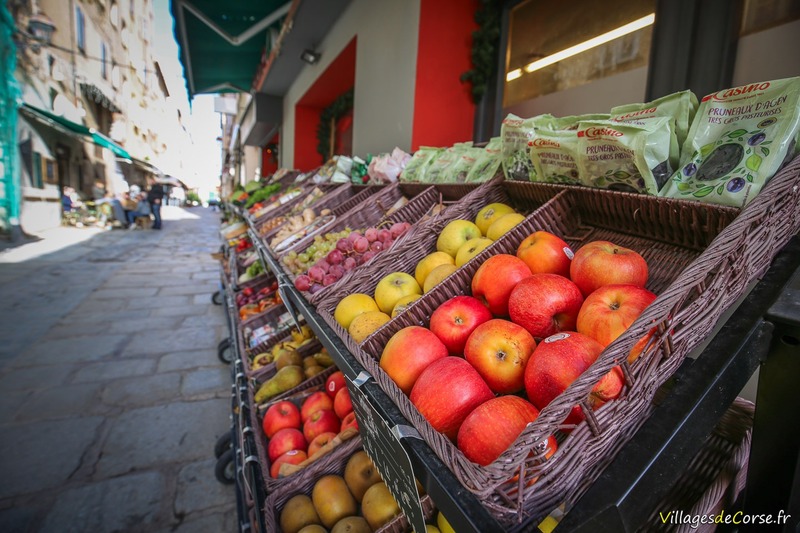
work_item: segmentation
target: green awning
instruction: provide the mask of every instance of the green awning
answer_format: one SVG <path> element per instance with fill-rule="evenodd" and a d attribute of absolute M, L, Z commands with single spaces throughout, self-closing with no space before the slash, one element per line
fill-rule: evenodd
<path fill-rule="evenodd" d="M 285 0 L 173 0 L 170 5 L 175 24 L 174 29 L 190 97 L 200 93 L 212 93 L 242 91 L 250 90 L 263 54 L 269 56 L 270 28 L 277 34 L 281 28 L 282 21 L 289 11 L 292 2 Z"/>
<path fill-rule="evenodd" d="M 132 159 L 130 154 L 123 148 L 108 137 L 97 131 L 80 124 L 71 121 L 47 111 L 25 103 L 20 107 L 20 111 L 33 118 L 45 124 L 60 130 L 65 133 L 85 137 L 100 146 L 111 150 L 116 156 L 128 160 Z"/>

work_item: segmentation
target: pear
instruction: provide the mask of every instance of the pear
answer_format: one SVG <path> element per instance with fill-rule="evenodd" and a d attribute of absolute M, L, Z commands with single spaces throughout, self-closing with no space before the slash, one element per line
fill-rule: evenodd
<path fill-rule="evenodd" d="M 319 366 L 317 362 L 311 355 L 304 357 L 302 361 L 302 366 L 306 369 L 313 366 Z"/>
<path fill-rule="evenodd" d="M 328 530 L 322 526 L 317 524 L 313 524 L 304 527 L 296 533 L 328 533 Z"/>
<path fill-rule="evenodd" d="M 280 514 L 280 522 L 281 530 L 285 533 L 297 533 L 302 530 L 307 526 L 314 524 L 320 524 L 321 522 L 310 498 L 304 494 L 300 494 L 289 499 Z"/>
<path fill-rule="evenodd" d="M 293 365 L 302 367 L 302 356 L 295 350 L 285 350 L 275 359 L 276 369 L 279 370 L 287 366 Z"/>
<path fill-rule="evenodd" d="M 371 486 L 364 495 L 362 502 L 362 514 L 372 529 L 376 531 L 381 527 L 390 521 L 401 512 L 399 507 L 385 483 L 382 481 Z"/>
<path fill-rule="evenodd" d="M 325 349 L 324 349 L 319 352 L 313 355 L 314 358 L 320 366 L 327 367 L 334 365 L 334 361 Z"/>
<path fill-rule="evenodd" d="M 307 379 L 309 379 L 322 372 L 326 369 L 322 367 L 317 365 L 316 365 L 305 368 L 304 372 Z"/>
<path fill-rule="evenodd" d="M 341 519 L 349 516 L 353 516 L 357 514 L 357 503 L 349 491 L 343 477 L 336 475 L 326 475 L 319 479 L 315 484 L 312 490 L 312 501 L 317 512 L 322 522 L 326 527 L 331 528 Z"/>
<path fill-rule="evenodd" d="M 335 524 L 331 530 L 331 533 L 372 533 L 372 530 L 365 519 L 359 516 L 350 516 L 352 517 L 347 517 L 340 520 Z"/>
<path fill-rule="evenodd" d="M 382 480 L 380 474 L 372 461 L 365 451 L 361 450 L 351 456 L 346 465 L 344 473 L 344 478 L 349 489 L 359 503 L 361 503 L 364 495 L 368 488 Z"/>
<path fill-rule="evenodd" d="M 271 378 L 262 384 L 255 395 L 254 399 L 256 403 L 262 403 L 297 386 L 306 379 L 302 367 L 295 365 L 290 365 L 281 369 Z"/>

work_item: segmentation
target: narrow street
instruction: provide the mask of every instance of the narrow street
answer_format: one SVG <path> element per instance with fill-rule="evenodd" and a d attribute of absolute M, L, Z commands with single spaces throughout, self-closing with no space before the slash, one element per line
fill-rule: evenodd
<path fill-rule="evenodd" d="M 165 206 L 163 231 L 60 228 L 48 232 L 40 241 L 0 250 L 0 478 L 0 532 L 212 532 L 236 530 L 235 488 L 222 485 L 214 478 L 214 445 L 218 437 L 230 429 L 230 368 L 217 359 L 216 344 L 227 334 L 223 307 L 212 305 L 211 294 L 219 288 L 219 263 L 210 255 L 219 249 L 219 214 L 202 207 L 187 209 Z"/>

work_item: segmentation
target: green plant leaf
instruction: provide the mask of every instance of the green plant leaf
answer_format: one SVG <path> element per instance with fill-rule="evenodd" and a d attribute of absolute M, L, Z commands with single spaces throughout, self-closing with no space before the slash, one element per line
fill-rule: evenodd
<path fill-rule="evenodd" d="M 722 185 L 721 183 L 717 189 L 717 193 L 718 195 L 722 195 L 724 191 L 725 186 L 724 182 Z"/>
<path fill-rule="evenodd" d="M 693 193 L 693 196 L 698 197 L 704 197 L 714 191 L 714 186 L 709 186 L 701 188 Z"/>
<path fill-rule="evenodd" d="M 765 155 L 763 156 L 768 156 L 770 152 L 768 148 L 764 147 L 761 147 L 761 152 Z"/>
<path fill-rule="evenodd" d="M 691 190 L 691 185 L 687 183 L 680 182 L 676 184 L 677 189 L 682 192 Z"/>
<path fill-rule="evenodd" d="M 747 133 L 747 130 L 743 129 L 738 129 L 727 134 L 728 137 L 731 138 L 741 137 Z"/>

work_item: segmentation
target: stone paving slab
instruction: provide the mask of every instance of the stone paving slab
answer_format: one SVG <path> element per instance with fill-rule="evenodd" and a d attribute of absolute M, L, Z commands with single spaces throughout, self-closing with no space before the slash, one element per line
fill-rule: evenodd
<path fill-rule="evenodd" d="M 119 478 L 106 480 L 66 491 L 59 495 L 53 507 L 47 515 L 42 526 L 42 531 L 56 531 L 68 533 L 127 531 L 145 531 L 158 520 L 165 496 L 165 481 L 159 472 L 145 472 Z"/>
<path fill-rule="evenodd" d="M 175 501 L 175 510 L 177 514 L 187 514 L 226 506 L 230 505 L 230 492 L 235 488 L 229 485 L 224 485 L 208 477 L 207 473 L 214 470 L 216 461 L 213 458 L 188 464 L 180 470 L 177 482 L 177 493 Z"/>
<path fill-rule="evenodd" d="M 215 367 L 196 369 L 184 375 L 183 381 L 181 387 L 181 394 L 185 397 L 191 398 L 199 396 L 206 397 L 210 396 L 222 397 L 230 395 L 231 373 L 229 368 L 219 365 Z"/>
<path fill-rule="evenodd" d="M 24 408 L 16 418 L 28 421 L 35 421 L 74 417 L 76 413 L 81 413 L 87 416 L 91 415 L 100 414 L 105 410 L 99 401 L 102 384 L 96 383 L 67 385 L 61 387 L 44 390 L 31 395 L 25 403 Z"/>
<path fill-rule="evenodd" d="M 127 300 L 126 305 L 126 309 L 137 310 L 148 310 L 169 307 L 175 308 L 177 307 L 191 304 L 191 297 L 186 295 L 176 295 L 174 296 L 165 296 L 142 298 L 132 298 Z M 172 316 L 181 316 L 179 314 Z"/>
<path fill-rule="evenodd" d="M 118 380 L 106 385 L 101 394 L 101 400 L 104 405 L 131 408 L 141 407 L 164 404 L 169 402 L 182 400 L 180 393 L 181 381 L 181 376 L 177 371 L 135 378 Z"/>
<path fill-rule="evenodd" d="M 212 304 L 209 297 L 207 304 L 198 305 L 192 304 L 188 304 L 184 306 L 180 306 L 160 307 L 150 310 L 150 316 L 161 317 L 159 316 L 167 317 L 185 315 L 183 316 L 202 315 L 209 313 L 209 306 L 214 304 Z"/>
<path fill-rule="evenodd" d="M 162 356 L 159 360 L 157 369 L 157 373 L 161 373 L 178 370 L 190 370 L 205 366 L 219 366 L 223 365 L 217 356 L 216 348 L 212 349 L 203 349 L 184 351 L 172 352 Z M 225 365 L 226 372 L 230 378 L 230 369 Z"/>
<path fill-rule="evenodd" d="M 110 325 L 109 331 L 113 333 L 126 333 L 147 335 L 154 330 L 177 330 L 180 324 L 185 321 L 182 316 L 169 316 L 165 317 L 145 317 L 118 322 L 115 322 Z M 206 324 L 198 324 L 199 327 Z"/>
<path fill-rule="evenodd" d="M 117 378 L 148 375 L 153 372 L 157 364 L 155 360 L 151 359 L 125 359 L 116 361 L 102 362 L 86 365 L 75 373 L 71 380 L 72 383 L 103 382 Z"/>
<path fill-rule="evenodd" d="M 96 474 L 102 477 L 109 477 L 126 473 L 136 469 L 167 463 L 194 461 L 206 458 L 212 451 L 216 436 L 230 427 L 230 405 L 216 400 L 205 400 L 197 402 L 179 402 L 127 411 L 112 421 L 108 437 L 102 448 L 101 457 L 96 466 Z"/>
<path fill-rule="evenodd" d="M 154 354 L 167 353 L 175 351 L 185 351 L 195 349 L 201 349 L 216 348 L 218 335 L 216 329 L 211 327 L 196 327 L 192 328 L 184 328 L 173 330 L 157 330 L 151 331 L 146 335 L 140 335 L 134 336 L 124 349 L 123 354 Z"/>
<path fill-rule="evenodd" d="M 103 421 L 103 417 L 86 417 L 52 421 L 45 423 L 35 423 L 13 426 L 4 425 L 0 434 L 0 472 L 3 472 L 3 483 L 0 483 L 0 499 L 61 486 L 67 482 L 70 476 L 81 465 L 83 453 L 96 438 L 96 432 Z"/>
<path fill-rule="evenodd" d="M 40 390 L 50 388 L 57 388 L 68 382 L 69 376 L 77 370 L 78 365 L 66 364 L 53 365 L 30 367 L 22 368 L 4 373 L 0 379 L 0 390 L 4 393 L 11 391 Z"/>
<path fill-rule="evenodd" d="M 120 346 L 128 340 L 128 335 L 99 335 L 91 337 L 79 337 L 64 339 L 44 340 L 35 344 L 28 349 L 17 362 L 17 366 L 23 367 L 55 364 L 69 362 L 73 363 L 97 361 L 113 354 L 118 350 Z M 104 332 L 100 328 L 97 333 Z"/>
<path fill-rule="evenodd" d="M 191 316 L 184 319 L 181 326 L 186 328 L 209 326 L 225 326 L 227 328 L 227 316 L 220 306 L 215 306 L 207 314 Z M 228 336 L 226 331 L 224 336 Z"/>

